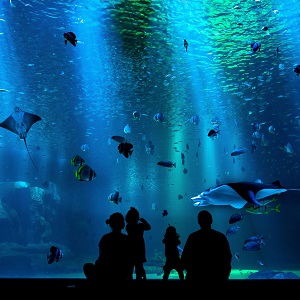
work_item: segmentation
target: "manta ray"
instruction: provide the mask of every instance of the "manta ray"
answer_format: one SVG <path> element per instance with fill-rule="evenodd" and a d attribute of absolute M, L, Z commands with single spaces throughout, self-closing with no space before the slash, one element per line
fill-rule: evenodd
<path fill-rule="evenodd" d="M 247 203 L 259 206 L 264 205 L 259 202 L 260 200 L 276 194 L 279 194 L 291 190 L 295 190 L 300 191 L 300 189 L 289 189 L 281 186 L 279 179 L 269 184 L 260 183 L 256 182 L 241 182 L 222 184 L 210 188 L 206 190 L 197 196 L 191 198 L 193 205 L 198 207 L 212 205 L 229 205 L 235 208 L 240 209 Z"/>
<path fill-rule="evenodd" d="M 22 111 L 19 107 L 15 107 L 14 109 L 14 113 L 12 114 L 0 124 L 0 127 L 2 127 L 16 134 L 21 138 L 19 139 L 23 139 L 29 156 L 31 160 L 37 171 L 39 171 L 38 170 L 30 155 L 27 145 L 26 139 L 27 135 L 27 133 L 30 129 L 33 124 L 42 119 L 37 115 L 28 112 Z"/>

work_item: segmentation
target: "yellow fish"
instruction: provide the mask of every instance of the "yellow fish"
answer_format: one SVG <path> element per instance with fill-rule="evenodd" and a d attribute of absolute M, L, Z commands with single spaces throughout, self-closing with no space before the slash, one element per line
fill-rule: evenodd
<path fill-rule="evenodd" d="M 260 206 L 256 205 L 251 205 L 244 209 L 249 213 L 258 214 L 267 214 L 271 211 L 273 210 L 277 212 L 280 212 L 279 208 L 280 204 L 278 204 L 278 205 L 274 207 L 267 205 Z"/>

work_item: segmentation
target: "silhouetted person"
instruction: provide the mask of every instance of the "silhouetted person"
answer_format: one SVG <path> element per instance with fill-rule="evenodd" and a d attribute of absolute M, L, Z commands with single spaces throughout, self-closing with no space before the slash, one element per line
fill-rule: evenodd
<path fill-rule="evenodd" d="M 125 217 L 126 223 L 126 229 L 128 236 L 129 240 L 131 272 L 131 278 L 133 278 L 133 273 L 135 268 L 136 280 L 146 280 L 146 273 L 143 265 L 146 261 L 146 250 L 144 238 L 144 231 L 147 231 L 151 229 L 150 225 L 144 218 L 140 218 L 138 210 L 131 206 Z"/>
<path fill-rule="evenodd" d="M 200 285 L 205 287 L 206 284 L 226 283 L 228 281 L 231 271 L 231 263 L 232 255 L 228 240 L 224 234 L 211 228 L 213 221 L 212 215 L 207 210 L 203 210 L 198 213 L 198 224 L 200 225 L 200 229 L 190 234 L 187 239 L 181 256 L 183 266 L 186 271 L 186 281 L 190 283 L 193 286 L 199 288 Z"/>
<path fill-rule="evenodd" d="M 163 267 L 164 272 L 163 276 L 163 280 L 168 280 L 171 271 L 174 269 L 177 271 L 180 280 L 184 280 L 184 274 L 178 247 L 181 243 L 180 239 L 180 235 L 176 232 L 176 228 L 172 226 L 169 225 L 167 228 L 162 241 L 165 246 L 165 253 L 166 261 L 164 266 Z"/>
<path fill-rule="evenodd" d="M 91 283 L 105 287 L 117 284 L 118 285 L 127 283 L 130 278 L 130 272 L 128 260 L 129 260 L 129 251 L 128 236 L 121 232 L 125 225 L 124 217 L 121 213 L 117 212 L 112 214 L 106 222 L 111 228 L 111 232 L 103 235 L 98 244 L 99 250 L 99 256 L 95 263 L 88 263 L 84 264 L 83 269 L 85 276 Z"/>

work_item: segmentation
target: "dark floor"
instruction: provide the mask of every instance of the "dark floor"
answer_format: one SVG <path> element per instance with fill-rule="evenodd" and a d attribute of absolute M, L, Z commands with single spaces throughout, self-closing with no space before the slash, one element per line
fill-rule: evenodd
<path fill-rule="evenodd" d="M 228 284 L 224 287 L 213 284 L 209 286 L 199 283 L 199 285 L 193 289 L 185 284 L 187 283 L 176 280 L 170 280 L 166 283 L 161 280 L 148 280 L 140 284 L 134 280 L 130 287 L 122 288 L 113 282 L 110 286 L 101 286 L 101 283 L 95 287 L 91 287 L 85 279 L 0 279 L 0 290 L 3 293 L 9 291 L 10 296 L 15 293 L 24 296 L 30 295 L 31 297 L 37 295 L 38 297 L 45 296 L 58 296 L 61 294 L 69 296 L 81 296 L 95 293 L 107 297 L 107 292 L 111 293 L 112 297 L 116 294 L 124 296 L 136 296 L 141 299 L 147 297 L 156 297 L 162 295 L 166 295 L 169 297 L 179 297 L 190 294 L 200 293 L 222 296 L 228 295 L 236 299 L 240 299 L 247 296 L 255 298 L 269 297 L 280 293 L 285 298 L 300 292 L 300 280 L 283 280 L 279 279 L 265 280 L 229 280 Z"/>

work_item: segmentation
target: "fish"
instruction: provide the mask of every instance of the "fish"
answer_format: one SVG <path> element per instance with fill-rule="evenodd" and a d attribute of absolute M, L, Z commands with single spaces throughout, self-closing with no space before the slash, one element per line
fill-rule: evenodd
<path fill-rule="evenodd" d="M 241 260 L 240 259 L 240 257 L 238 253 L 235 253 L 234 255 L 237 261 Z"/>
<path fill-rule="evenodd" d="M 300 73 L 300 64 L 299 64 L 295 66 L 294 67 L 294 71 L 298 77 Z"/>
<path fill-rule="evenodd" d="M 89 150 L 90 149 L 88 145 L 86 144 L 82 144 L 84 145 L 80 145 L 82 146 L 80 147 L 83 152 L 84 150 L 84 152 Z"/>
<path fill-rule="evenodd" d="M 264 264 L 261 260 L 257 260 L 257 261 L 262 267 Z"/>
<path fill-rule="evenodd" d="M 182 164 L 184 165 L 185 155 L 184 153 L 181 153 L 181 158 L 183 162 Z"/>
<path fill-rule="evenodd" d="M 237 156 L 242 154 L 248 151 L 248 150 L 249 149 L 240 147 L 235 149 L 231 152 L 231 156 Z"/>
<path fill-rule="evenodd" d="M 85 164 L 85 160 L 80 156 L 79 155 L 75 155 L 71 160 L 71 164 L 74 166 L 80 166 Z"/>
<path fill-rule="evenodd" d="M 189 120 L 192 124 L 197 125 L 199 124 L 200 118 L 198 115 L 193 115 Z"/>
<path fill-rule="evenodd" d="M 276 130 L 274 126 L 273 125 L 269 126 L 268 130 L 270 132 L 268 133 L 275 134 L 276 134 Z"/>
<path fill-rule="evenodd" d="M 79 167 L 75 172 L 75 177 L 80 181 L 84 181 L 88 182 L 94 180 L 96 177 L 96 173 L 92 170 L 91 166 L 90 168 L 87 164 L 86 164 L 79 166 Z"/>
<path fill-rule="evenodd" d="M 108 196 L 108 200 L 113 203 L 118 204 L 121 202 L 122 202 L 122 197 L 120 197 L 119 192 L 120 191 L 116 191 L 112 193 Z"/>
<path fill-rule="evenodd" d="M 133 120 L 140 120 L 141 116 L 149 116 L 147 114 L 143 114 L 138 111 L 134 111 L 133 114 Z"/>
<path fill-rule="evenodd" d="M 276 47 L 275 54 L 278 59 L 279 53 L 279 47 Z"/>
<path fill-rule="evenodd" d="M 250 243 L 246 243 L 243 247 L 242 250 L 247 251 L 256 251 L 261 249 L 263 244 L 262 243 L 252 242 L 248 242 Z"/>
<path fill-rule="evenodd" d="M 253 53 L 260 52 L 261 48 L 261 43 L 259 42 L 253 42 L 255 43 L 251 43 L 252 54 Z"/>
<path fill-rule="evenodd" d="M 269 29 L 268 26 L 263 26 L 261 29 L 261 30 L 266 31 L 270 30 Z"/>
<path fill-rule="evenodd" d="M 184 48 L 186 49 L 186 53 L 188 49 L 188 43 L 186 39 L 184 39 L 184 44 L 183 42 Z"/>
<path fill-rule="evenodd" d="M 153 211 L 157 211 L 157 204 L 156 203 L 152 203 L 151 207 Z"/>
<path fill-rule="evenodd" d="M 183 170 L 184 175 L 185 174 L 189 173 L 188 172 L 188 171 L 185 167 Z"/>
<path fill-rule="evenodd" d="M 20 139 L 23 139 L 24 141 L 27 152 L 36 170 L 38 171 L 38 169 L 33 160 L 29 152 L 26 139 L 27 138 L 27 134 L 30 129 L 32 125 L 41 120 L 41 117 L 35 114 L 23 111 L 18 107 L 14 107 L 14 113 L 13 113 L 7 118 L 2 122 L 0 123 L 0 127 L 1 127 L 10 131 L 18 135 Z"/>
<path fill-rule="evenodd" d="M 123 130 L 125 134 L 127 134 L 131 133 L 131 128 L 130 124 L 126 124 Z"/>
<path fill-rule="evenodd" d="M 184 199 L 183 198 L 183 197 L 180 193 L 178 196 L 178 200 Z"/>
<path fill-rule="evenodd" d="M 256 214 L 267 214 L 272 211 L 280 212 L 279 208 L 280 204 L 279 202 L 279 204 L 274 207 L 273 207 L 269 205 L 258 206 L 256 205 L 250 205 L 244 209 L 249 213 Z"/>
<path fill-rule="evenodd" d="M 125 143 L 127 141 L 124 137 L 120 136 L 112 136 L 111 139 L 119 143 Z"/>
<path fill-rule="evenodd" d="M 124 155 L 127 158 L 132 155 L 133 151 L 133 149 L 132 151 L 133 146 L 132 144 L 127 142 L 123 142 L 118 145 L 118 149 L 119 153 Z"/>
<path fill-rule="evenodd" d="M 67 45 L 67 41 L 68 42 L 74 46 L 75 48 L 77 44 L 77 42 L 76 35 L 72 32 L 66 32 L 68 33 L 64 33 L 64 41 L 65 45 Z"/>
<path fill-rule="evenodd" d="M 163 113 L 159 112 L 153 116 L 153 120 L 157 122 L 163 122 L 164 121 L 164 117 Z"/>
<path fill-rule="evenodd" d="M 289 189 L 282 186 L 281 185 L 279 180 L 274 181 L 274 182 L 267 184 L 255 182 L 239 182 L 223 184 L 213 187 L 209 188 L 198 195 L 190 199 L 193 205 L 198 207 L 210 205 L 229 205 L 235 208 L 240 209 L 244 207 L 247 203 L 260 206 L 264 206 L 259 201 L 263 199 L 273 195 L 277 195 L 281 193 L 293 190 L 296 191 L 300 191 L 300 189 Z"/>
<path fill-rule="evenodd" d="M 211 129 L 208 133 L 208 137 L 211 137 L 209 138 L 214 139 L 218 137 L 219 131 L 217 131 L 213 129 Z"/>
<path fill-rule="evenodd" d="M 293 154 L 294 152 L 291 144 L 289 143 L 286 144 L 288 145 L 284 145 L 284 151 L 290 154 Z"/>
<path fill-rule="evenodd" d="M 159 161 L 157 164 L 157 165 L 165 167 L 172 168 L 172 167 L 176 168 L 176 163 L 174 163 L 170 161 Z"/>
<path fill-rule="evenodd" d="M 162 213 L 162 215 L 163 217 L 168 216 L 168 212 L 165 208 Z"/>
<path fill-rule="evenodd" d="M 63 257 L 63 252 L 59 248 L 55 246 L 51 246 L 49 252 L 47 254 L 47 258 L 48 264 L 52 264 L 54 261 L 57 262 Z"/>
<path fill-rule="evenodd" d="M 148 141 L 145 146 L 146 152 L 148 154 L 154 155 L 152 154 L 154 154 L 154 150 L 155 146 L 152 142 L 153 141 Z"/>
<path fill-rule="evenodd" d="M 240 226 L 236 225 L 229 227 L 226 232 L 226 236 L 229 236 L 235 234 L 240 228 Z"/>
<path fill-rule="evenodd" d="M 264 238 L 263 235 L 259 236 L 260 235 L 254 235 L 256 236 L 251 236 L 244 241 L 244 244 L 246 244 L 250 242 L 264 243 L 263 242 Z"/>
<path fill-rule="evenodd" d="M 228 224 L 232 224 L 242 220 L 244 216 L 245 214 L 246 216 L 246 214 L 242 212 L 243 213 L 237 213 L 230 216 L 232 217 L 230 217 L 228 222 L 230 223 Z"/>

